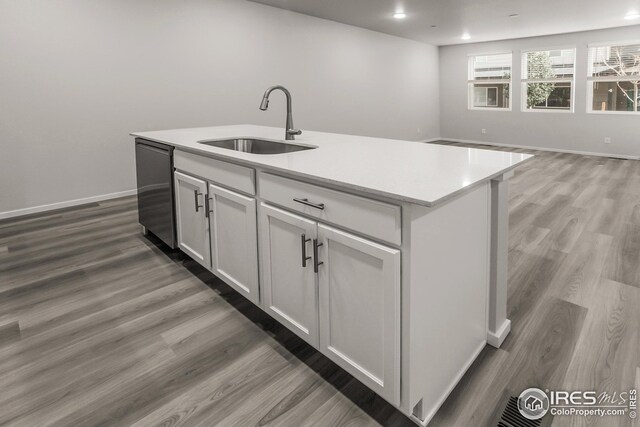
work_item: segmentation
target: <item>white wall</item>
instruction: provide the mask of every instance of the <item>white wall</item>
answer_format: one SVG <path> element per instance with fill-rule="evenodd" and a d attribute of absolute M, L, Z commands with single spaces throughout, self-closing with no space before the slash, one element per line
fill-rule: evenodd
<path fill-rule="evenodd" d="M 470 140 L 564 150 L 634 156 L 640 156 L 640 115 L 599 115 L 586 113 L 587 91 L 586 79 L 589 43 L 630 40 L 640 40 L 640 26 L 550 36 L 441 47 L 440 51 L 441 101 L 441 136 L 445 139 Z M 522 112 L 520 87 L 521 65 L 520 56 L 523 49 L 540 49 L 573 46 L 577 47 L 575 97 L 575 113 Z M 514 56 L 512 104 L 513 112 L 467 110 L 468 55 L 512 51 Z M 612 144 L 604 144 L 604 136 L 612 137 Z M 480 134 L 483 128 L 488 130 L 486 135 Z"/>
<path fill-rule="evenodd" d="M 131 131 L 246 123 L 284 126 L 284 99 L 275 93 L 268 113 L 257 109 L 264 89 L 273 84 L 283 84 L 293 92 L 295 125 L 303 129 L 417 140 L 439 137 L 438 48 L 427 45 L 239 0 L 0 0 L 0 217 L 11 211 L 129 190 L 135 187 L 134 155 Z"/>

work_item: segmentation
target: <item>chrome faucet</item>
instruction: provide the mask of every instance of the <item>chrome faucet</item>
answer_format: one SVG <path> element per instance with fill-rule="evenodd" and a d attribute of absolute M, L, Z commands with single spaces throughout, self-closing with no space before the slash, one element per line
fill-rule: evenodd
<path fill-rule="evenodd" d="M 285 136 L 285 140 L 294 140 L 296 135 L 300 135 L 302 131 L 294 128 L 292 114 L 292 108 L 291 95 L 289 91 L 284 87 L 280 85 L 276 85 L 268 88 L 264 93 L 262 101 L 260 105 L 260 110 L 265 111 L 268 109 L 269 101 L 269 97 L 272 91 L 279 89 L 285 94 L 286 98 L 286 104 L 287 112 L 286 119 Z"/>

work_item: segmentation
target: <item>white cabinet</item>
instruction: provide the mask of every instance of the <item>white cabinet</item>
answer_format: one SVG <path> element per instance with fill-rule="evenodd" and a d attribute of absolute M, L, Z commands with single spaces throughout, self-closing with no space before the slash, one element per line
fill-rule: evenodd
<path fill-rule="evenodd" d="M 263 301 L 266 311 L 392 404 L 399 404 L 400 397 L 400 251 L 379 244 L 262 203 L 260 207 Z"/>
<path fill-rule="evenodd" d="M 265 310 L 299 336 L 317 348 L 318 344 L 318 316 L 317 287 L 312 258 L 312 241 L 316 238 L 317 223 L 299 216 L 261 203 L 260 210 L 263 302 Z"/>
<path fill-rule="evenodd" d="M 371 389 L 393 404 L 398 404 L 400 399 L 400 251 L 361 238 L 319 223 L 318 228 L 317 263 L 322 263 L 318 268 L 319 292 L 320 350 L 328 357 L 353 375 Z"/>
<path fill-rule="evenodd" d="M 208 190 L 208 201 L 211 243 L 211 268 L 214 274 L 223 280 L 254 303 L 258 304 L 259 298 L 257 232 L 256 203 L 254 198 L 247 197 L 209 183 Z"/>
<path fill-rule="evenodd" d="M 176 171 L 174 175 L 175 185 L 177 232 L 178 244 L 179 248 L 196 261 L 207 268 L 210 268 L 211 261 L 210 254 L 209 228 L 207 214 L 205 207 L 205 201 L 207 190 L 207 185 L 205 181 L 196 178 Z"/>
<path fill-rule="evenodd" d="M 265 311 L 393 405 L 400 404 L 400 267 L 401 251 L 327 225 L 332 224 L 368 234 L 379 240 L 400 243 L 400 208 L 302 183 L 264 175 L 258 198 L 269 200 L 285 208 L 281 209 L 224 187 L 230 182 L 239 184 L 250 182 L 252 175 L 241 167 L 237 169 L 221 168 L 215 164 L 202 161 L 193 155 L 185 156 L 176 166 L 192 168 L 176 170 L 175 177 L 178 241 L 181 249 L 255 304 L 259 304 Z M 221 182 L 197 178 L 202 173 L 225 180 Z"/>
<path fill-rule="evenodd" d="M 176 209 L 178 244 L 181 250 L 205 267 L 255 304 L 259 303 L 258 258 L 256 204 L 255 199 L 223 188 L 182 172 L 175 171 L 175 179 Z"/>

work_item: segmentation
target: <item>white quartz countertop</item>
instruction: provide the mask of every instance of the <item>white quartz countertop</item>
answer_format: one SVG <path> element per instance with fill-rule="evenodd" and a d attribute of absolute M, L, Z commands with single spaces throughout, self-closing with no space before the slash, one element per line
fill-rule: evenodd
<path fill-rule="evenodd" d="M 270 155 L 252 154 L 214 147 L 198 143 L 203 140 L 249 137 L 283 141 L 285 129 L 250 125 L 223 126 L 143 132 L 135 132 L 130 135 L 171 145 L 178 149 L 280 172 L 396 200 L 427 206 L 434 206 L 481 183 L 505 173 L 534 156 L 525 154 L 406 141 L 308 131 L 288 142 L 317 146 L 317 149 Z"/>

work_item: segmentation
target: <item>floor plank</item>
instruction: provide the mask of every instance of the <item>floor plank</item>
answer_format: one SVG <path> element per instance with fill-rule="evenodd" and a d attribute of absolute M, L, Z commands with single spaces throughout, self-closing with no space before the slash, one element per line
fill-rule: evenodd
<path fill-rule="evenodd" d="M 19 322 L 17 320 L 9 321 L 0 321 L 0 347 L 11 343 L 17 341 L 21 340 L 21 331 Z"/>
<path fill-rule="evenodd" d="M 564 385 L 568 390 L 594 390 L 599 394 L 605 391 L 611 395 L 635 388 L 636 367 L 640 361 L 640 317 L 637 312 L 640 305 L 640 292 L 637 288 L 603 279 L 597 288 L 593 300 L 598 302 L 590 307 L 584 326 L 584 330 L 568 369 Z M 554 422 L 554 426 L 600 426 L 605 427 L 611 425 L 612 419 L 597 417 L 558 417 Z M 622 416 L 617 425 L 631 425 L 632 420 L 627 416 Z"/>

